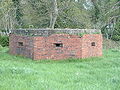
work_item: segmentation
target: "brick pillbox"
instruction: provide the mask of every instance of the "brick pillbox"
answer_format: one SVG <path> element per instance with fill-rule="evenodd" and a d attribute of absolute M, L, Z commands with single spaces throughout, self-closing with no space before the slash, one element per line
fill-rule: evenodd
<path fill-rule="evenodd" d="M 55 30 L 47 29 L 39 29 L 29 30 L 22 29 L 18 30 L 12 30 L 9 39 L 9 49 L 10 47 L 9 53 L 13 55 L 18 55 L 27 57 L 32 59 L 35 60 L 49 59 L 58 60 L 72 58 L 82 58 L 95 57 L 102 56 L 102 35 L 100 32 L 100 30 L 90 29 L 53 29 Z"/>

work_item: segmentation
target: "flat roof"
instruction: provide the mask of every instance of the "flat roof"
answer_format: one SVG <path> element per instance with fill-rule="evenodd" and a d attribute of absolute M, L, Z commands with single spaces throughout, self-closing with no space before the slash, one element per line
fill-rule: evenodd
<path fill-rule="evenodd" d="M 56 29 L 45 28 L 42 28 L 38 29 L 16 29 L 10 30 L 12 35 L 13 34 L 28 36 L 49 36 L 53 34 L 63 34 L 61 33 L 65 34 L 69 34 L 78 35 L 82 33 L 85 34 L 101 34 L 101 30 L 97 29 L 68 29 L 70 28 L 60 29 L 56 28 Z"/>

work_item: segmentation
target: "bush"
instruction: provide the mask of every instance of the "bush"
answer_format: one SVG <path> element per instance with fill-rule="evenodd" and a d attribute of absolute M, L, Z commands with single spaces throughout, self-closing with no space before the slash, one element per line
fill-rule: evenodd
<path fill-rule="evenodd" d="M 9 37 L 7 36 L 0 36 L 0 45 L 3 47 L 9 46 Z"/>
<path fill-rule="evenodd" d="M 118 35 L 113 35 L 112 40 L 116 41 L 120 41 L 120 36 Z"/>
<path fill-rule="evenodd" d="M 115 41 L 120 41 L 120 20 L 116 23 L 115 28 L 115 30 L 114 30 L 112 39 Z"/>

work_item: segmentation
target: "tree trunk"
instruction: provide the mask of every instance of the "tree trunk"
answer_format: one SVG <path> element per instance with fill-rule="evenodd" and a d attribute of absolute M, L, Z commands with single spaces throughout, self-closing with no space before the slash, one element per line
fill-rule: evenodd
<path fill-rule="evenodd" d="M 58 14 L 57 1 L 58 0 L 52 0 L 52 9 L 50 15 L 50 26 L 49 27 L 53 29 L 54 29 L 55 24 L 57 19 Z"/>

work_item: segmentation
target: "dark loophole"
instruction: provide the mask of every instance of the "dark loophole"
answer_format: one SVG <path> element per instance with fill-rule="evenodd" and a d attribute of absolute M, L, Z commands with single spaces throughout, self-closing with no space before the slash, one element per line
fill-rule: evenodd
<path fill-rule="evenodd" d="M 93 42 L 92 41 L 91 46 L 95 46 L 95 42 Z"/>
<path fill-rule="evenodd" d="M 63 43 L 55 43 L 53 44 L 57 47 L 63 47 Z"/>
<path fill-rule="evenodd" d="M 23 42 L 18 42 L 19 47 L 20 46 L 23 46 Z"/>

